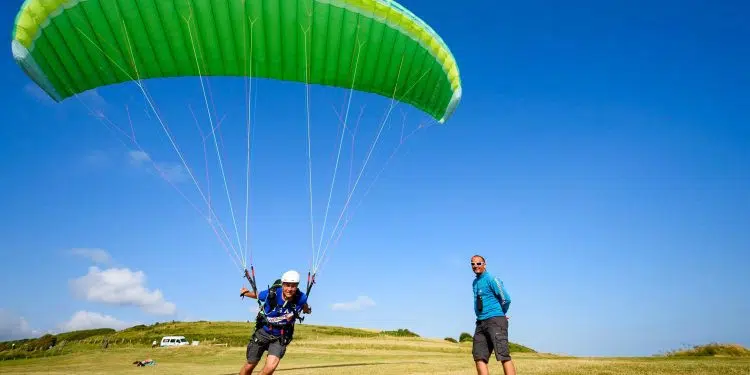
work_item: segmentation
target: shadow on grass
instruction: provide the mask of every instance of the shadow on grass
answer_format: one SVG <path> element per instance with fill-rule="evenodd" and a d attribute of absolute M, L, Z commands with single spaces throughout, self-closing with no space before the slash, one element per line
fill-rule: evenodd
<path fill-rule="evenodd" d="M 318 365 L 306 366 L 283 368 L 277 368 L 275 372 L 292 371 L 296 370 L 313 369 L 337 368 L 346 367 L 358 367 L 362 366 L 385 365 L 410 364 L 428 364 L 428 362 L 416 361 L 406 361 L 402 362 L 377 362 L 355 363 L 340 364 L 328 365 Z M 258 369 L 262 368 L 261 363 L 255 368 Z M 231 373 L 229 374 L 222 374 L 225 375 L 236 375 L 236 373 Z"/>

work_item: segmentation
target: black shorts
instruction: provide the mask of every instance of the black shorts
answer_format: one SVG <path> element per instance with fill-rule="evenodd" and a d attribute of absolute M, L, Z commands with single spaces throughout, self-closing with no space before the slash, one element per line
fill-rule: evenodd
<path fill-rule="evenodd" d="M 281 338 L 272 335 L 261 328 L 261 329 L 256 330 L 247 346 L 246 354 L 247 362 L 250 363 L 255 363 L 259 362 L 264 352 L 267 350 L 269 355 L 273 355 L 281 359 L 284 356 L 287 346 L 283 344 Z"/>
<path fill-rule="evenodd" d="M 473 341 L 472 354 L 475 362 L 481 360 L 487 363 L 493 350 L 498 361 L 502 361 L 511 360 L 508 341 L 508 319 L 504 316 L 485 319 L 487 320 L 477 321 Z"/>

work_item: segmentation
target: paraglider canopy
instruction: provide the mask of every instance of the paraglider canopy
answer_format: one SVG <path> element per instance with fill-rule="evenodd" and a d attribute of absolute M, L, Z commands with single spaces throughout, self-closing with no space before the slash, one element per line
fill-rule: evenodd
<path fill-rule="evenodd" d="M 186 76 L 250 76 L 333 86 L 375 93 L 413 105 L 442 123 L 450 117 L 461 99 L 461 84 L 455 59 L 441 38 L 424 22 L 399 4 L 389 0 L 182 0 L 178 1 L 112 0 L 26 0 L 18 13 L 13 33 L 12 50 L 15 60 L 44 91 L 57 101 L 101 86 L 141 79 Z"/>
<path fill-rule="evenodd" d="M 56 102 L 97 88 L 127 82 L 135 82 L 207 208 L 203 211 L 175 187 L 207 221 L 228 253 L 233 252 L 240 264 L 235 263 L 257 293 L 257 286 L 251 253 L 250 264 L 238 254 L 243 250 L 217 137 L 221 130 L 211 114 L 203 77 L 217 76 L 262 78 L 347 89 L 350 93 L 343 118 L 333 172 L 319 240 L 315 241 L 313 217 L 312 171 L 309 90 L 306 86 L 308 173 L 312 259 L 305 292 L 309 294 L 330 244 L 335 244 L 349 221 L 350 202 L 385 127 L 390 127 L 389 119 L 395 102 L 408 104 L 443 124 L 454 112 L 462 97 L 461 82 L 456 60 L 442 39 L 422 20 L 396 2 L 387 0 L 26 0 L 20 8 L 13 30 L 12 51 L 15 60 L 28 76 Z M 200 131 L 206 169 L 207 195 L 202 189 L 142 81 L 169 77 L 199 77 L 210 128 L 209 132 Z M 367 152 L 358 175 L 350 181 L 345 202 L 327 242 L 323 241 L 345 134 L 350 131 L 347 123 L 352 94 L 354 90 L 388 97 L 391 103 Z M 236 248 L 221 224 L 211 197 L 206 142 L 211 138 L 236 236 Z M 137 141 L 126 105 L 132 134 L 127 134 L 100 112 L 87 107 L 91 113 L 124 136 L 138 149 L 139 161 L 153 161 Z M 247 152 L 245 202 L 245 251 L 248 251 L 248 215 L 250 163 L 250 91 L 248 86 Z M 397 148 L 411 135 L 404 137 L 403 124 Z M 180 92 L 170 87 L 169 96 L 177 96 Z"/>

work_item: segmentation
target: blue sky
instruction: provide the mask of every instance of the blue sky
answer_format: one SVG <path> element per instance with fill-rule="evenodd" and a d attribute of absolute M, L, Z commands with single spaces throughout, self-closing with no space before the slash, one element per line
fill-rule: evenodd
<path fill-rule="evenodd" d="M 489 271 L 502 278 L 512 297 L 510 339 L 539 350 L 580 355 L 645 355 L 708 341 L 736 342 L 750 347 L 747 298 L 750 226 L 750 86 L 747 5 L 736 2 L 569 2 L 565 4 L 474 2 L 471 7 L 405 0 L 401 3 L 426 20 L 452 48 L 462 74 L 464 99 L 447 125 L 426 127 L 405 141 L 373 186 L 373 179 L 400 140 L 403 115 L 407 134 L 427 118 L 408 106 L 397 106 L 351 202 L 359 205 L 339 242 L 331 248 L 310 299 L 314 311 L 305 323 L 377 328 L 408 328 L 424 336 L 440 338 L 473 331 L 470 256 L 478 252 L 487 258 Z M 1 172 L 0 279 L 0 333 L 7 337 L 101 325 L 119 326 L 176 319 L 253 320 L 252 303 L 237 297 L 244 280 L 206 221 L 164 180 L 151 173 L 154 160 L 190 200 L 206 207 L 135 84 L 103 88 L 57 105 L 41 96 L 12 60 L 9 46 L 1 60 L 3 121 L 0 131 Z M 307 272 L 312 255 L 307 180 L 305 86 L 253 80 L 259 108 L 253 122 L 250 243 L 259 283 L 264 286 L 290 267 Z M 204 131 L 210 129 L 198 79 L 145 82 L 201 184 L 205 184 L 203 144 L 187 106 L 192 106 Z M 223 150 L 240 237 L 244 243 L 245 96 L 243 80 L 212 79 L 211 84 L 222 126 Z M 311 89 L 315 240 L 319 239 L 338 139 L 335 113 L 345 102 L 346 90 Z M 353 158 L 355 177 L 390 101 L 355 92 L 350 113 L 350 126 L 365 105 L 353 155 L 346 141 L 327 225 L 335 225 L 349 184 L 349 163 Z M 225 227 L 235 238 L 212 138 L 207 139 L 212 198 Z M 127 131 L 129 108 L 137 139 L 149 157 L 112 133 L 82 106 L 84 102 Z M 0 4 L 4 40 L 8 41 L 19 0 Z"/>

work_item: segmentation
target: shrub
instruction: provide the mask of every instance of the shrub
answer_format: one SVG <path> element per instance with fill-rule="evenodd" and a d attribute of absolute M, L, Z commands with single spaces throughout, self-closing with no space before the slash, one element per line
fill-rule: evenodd
<path fill-rule="evenodd" d="M 98 329 L 80 330 L 67 332 L 63 333 L 57 335 L 58 341 L 78 341 L 86 339 L 90 337 L 102 335 L 114 334 L 117 330 L 110 328 L 100 328 Z"/>
<path fill-rule="evenodd" d="M 719 356 L 742 357 L 750 356 L 750 351 L 742 346 L 737 344 L 731 344 L 709 343 L 711 344 L 693 346 L 692 348 L 673 351 L 667 353 L 667 356 Z"/>
<path fill-rule="evenodd" d="M 382 331 L 381 333 L 385 335 L 395 336 L 400 337 L 419 337 L 419 335 L 410 331 L 407 329 L 397 329 L 399 330 L 391 331 Z"/>

